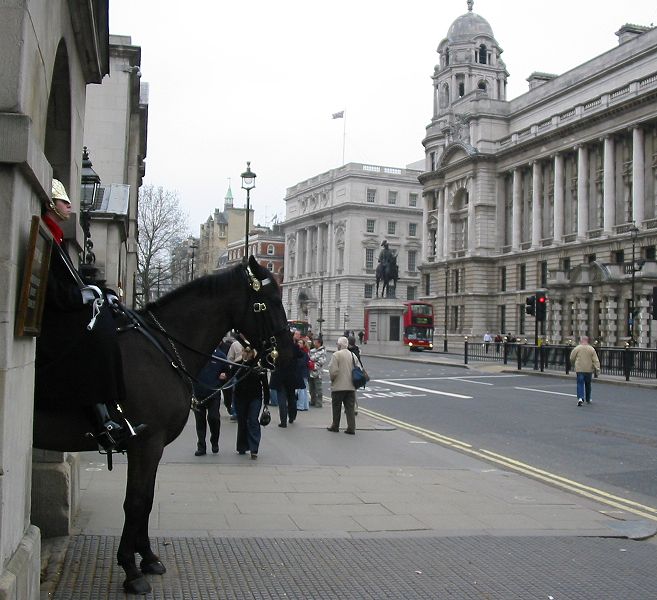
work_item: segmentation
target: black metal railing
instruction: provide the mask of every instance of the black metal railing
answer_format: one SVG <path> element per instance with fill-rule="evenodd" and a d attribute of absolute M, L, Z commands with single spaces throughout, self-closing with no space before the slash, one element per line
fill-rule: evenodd
<path fill-rule="evenodd" d="M 464 362 L 475 361 L 499 362 L 516 365 L 518 370 L 526 369 L 560 371 L 568 374 L 572 369 L 570 357 L 574 345 L 540 345 L 502 342 L 496 343 L 470 342 L 466 340 L 464 350 Z M 630 378 L 641 379 L 657 379 L 657 349 L 596 347 L 602 374 L 625 377 L 628 382 Z"/>

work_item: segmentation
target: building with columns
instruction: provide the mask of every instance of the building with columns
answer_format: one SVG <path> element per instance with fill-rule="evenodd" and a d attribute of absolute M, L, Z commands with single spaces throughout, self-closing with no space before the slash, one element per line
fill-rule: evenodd
<path fill-rule="evenodd" d="M 657 284 L 655 249 L 657 242 L 657 29 L 625 24 L 618 30 L 619 45 L 560 76 L 536 72 L 528 77 L 529 91 L 513 100 L 506 100 L 507 73 L 501 49 L 487 20 L 473 12 L 473 1 L 468 1 L 468 12 L 455 20 L 438 47 L 439 60 L 433 75 L 434 110 L 423 141 L 426 155 L 426 170 L 421 176 L 424 212 L 423 297 L 435 303 L 437 333 L 444 322 L 450 336 L 481 335 L 488 330 L 533 338 L 534 318 L 525 314 L 525 298 L 539 290 L 548 291 L 548 317 L 540 332 L 553 342 L 562 342 L 587 334 L 607 345 L 621 345 L 633 335 L 641 347 L 655 345 L 657 336 L 648 311 L 653 286 Z"/>
<path fill-rule="evenodd" d="M 286 247 L 283 292 L 284 305 L 290 319 L 307 320 L 315 333 L 321 331 L 325 339 L 334 339 L 346 329 L 357 331 L 364 328 L 364 302 L 376 296 L 375 270 L 382 240 L 387 240 L 392 251 L 396 253 L 399 270 L 396 297 L 401 300 L 417 298 L 419 294 L 422 227 L 421 188 L 418 179 L 421 171 L 409 168 L 403 169 L 355 163 L 349 163 L 289 187 L 286 194 L 286 217 L 283 226 Z"/>

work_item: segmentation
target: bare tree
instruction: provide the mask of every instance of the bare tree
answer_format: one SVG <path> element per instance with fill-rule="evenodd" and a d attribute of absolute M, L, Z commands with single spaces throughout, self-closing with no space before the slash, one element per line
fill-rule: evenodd
<path fill-rule="evenodd" d="M 153 293 L 159 289 L 163 282 L 171 279 L 170 271 L 171 252 L 188 234 L 188 216 L 183 211 L 176 193 L 151 185 L 146 185 L 140 188 L 138 210 L 138 277 L 141 285 L 140 306 L 154 299 Z"/>

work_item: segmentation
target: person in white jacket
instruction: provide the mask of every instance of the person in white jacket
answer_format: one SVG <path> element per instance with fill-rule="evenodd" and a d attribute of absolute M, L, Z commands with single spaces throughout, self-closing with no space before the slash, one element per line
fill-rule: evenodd
<path fill-rule="evenodd" d="M 331 426 L 327 427 L 328 431 L 339 432 L 342 405 L 344 404 L 347 423 L 346 434 L 354 435 L 356 429 L 355 406 L 356 397 L 355 388 L 352 381 L 352 371 L 354 364 L 354 358 L 352 353 L 348 348 L 348 339 L 344 336 L 337 339 L 337 350 L 333 355 L 329 364 L 329 373 L 331 384 L 332 412 L 332 421 Z"/>

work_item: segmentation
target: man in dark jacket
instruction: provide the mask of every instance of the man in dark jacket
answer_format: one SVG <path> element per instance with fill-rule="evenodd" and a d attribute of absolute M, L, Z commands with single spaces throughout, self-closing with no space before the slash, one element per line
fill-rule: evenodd
<path fill-rule="evenodd" d="M 220 419 L 221 392 L 216 390 L 227 381 L 230 369 L 225 361 L 226 356 L 219 347 L 213 351 L 213 355 L 197 376 L 197 380 L 193 384 L 195 398 L 203 402 L 193 411 L 196 423 L 197 441 L 197 449 L 194 456 L 201 456 L 206 454 L 206 438 L 208 425 L 210 430 L 210 443 L 213 454 L 219 453 Z"/>
<path fill-rule="evenodd" d="M 292 364 L 284 368 L 277 366 L 273 371 L 270 378 L 269 387 L 277 392 L 280 421 L 279 427 L 287 428 L 287 423 L 293 423 L 297 415 L 297 407 L 295 390 L 305 387 L 301 374 L 295 366 L 296 361 L 306 356 L 296 343 L 293 345 L 293 355 Z"/>

